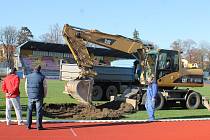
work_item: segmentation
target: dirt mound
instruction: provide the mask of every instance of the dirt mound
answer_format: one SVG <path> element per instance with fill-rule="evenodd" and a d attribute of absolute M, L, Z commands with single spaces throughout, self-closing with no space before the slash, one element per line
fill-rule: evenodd
<path fill-rule="evenodd" d="M 72 120 L 89 120 L 108 119 L 118 119 L 122 117 L 124 113 L 130 113 L 134 112 L 134 107 L 133 109 L 132 105 L 126 103 L 115 101 L 113 102 L 108 102 L 104 104 L 94 106 L 79 104 L 71 104 L 73 103 L 67 104 L 45 104 L 44 107 L 44 116 L 51 118 L 74 119 Z"/>

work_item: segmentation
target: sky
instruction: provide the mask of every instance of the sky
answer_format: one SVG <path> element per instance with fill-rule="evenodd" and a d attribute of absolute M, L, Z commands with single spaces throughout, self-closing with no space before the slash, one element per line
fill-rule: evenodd
<path fill-rule="evenodd" d="M 19 29 L 23 26 L 27 26 L 32 32 L 35 37 L 34 40 L 39 39 L 39 36 L 49 31 L 50 26 L 58 23 L 62 28 L 65 23 L 75 26 L 88 29 L 96 29 L 103 32 L 113 34 L 118 34 L 132 38 L 134 29 L 138 30 L 141 39 L 153 42 L 159 46 L 157 47 L 167 49 L 174 40 L 181 39 L 192 39 L 197 42 L 204 40 L 210 42 L 210 0 L 0 0 L 1 4 L 0 13 L 1 13 L 0 20 L 0 29 L 10 25 L 15 26 Z"/>

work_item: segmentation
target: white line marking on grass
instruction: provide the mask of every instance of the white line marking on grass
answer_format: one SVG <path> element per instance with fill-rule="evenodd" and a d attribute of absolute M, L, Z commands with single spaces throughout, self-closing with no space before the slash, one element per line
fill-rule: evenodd
<path fill-rule="evenodd" d="M 72 134 L 76 137 L 77 135 L 73 129 L 74 128 L 69 129 L 71 130 Z"/>

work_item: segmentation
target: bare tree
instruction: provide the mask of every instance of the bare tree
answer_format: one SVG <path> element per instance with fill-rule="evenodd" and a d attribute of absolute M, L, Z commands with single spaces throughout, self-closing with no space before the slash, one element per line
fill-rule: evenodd
<path fill-rule="evenodd" d="M 7 65 L 8 67 L 12 67 L 14 64 L 13 55 L 14 57 L 14 50 L 15 52 L 14 46 L 16 45 L 17 39 L 17 31 L 16 27 L 12 26 L 8 26 L 6 27 L 1 29 L 0 32 L 0 41 L 3 45 L 3 48 L 5 52 L 4 54 L 6 54 L 6 56 L 1 56 L 3 59 L 1 60 L 4 60 L 4 57 L 6 57 L 5 60 L 6 58 Z"/>
<path fill-rule="evenodd" d="M 54 43 L 63 43 L 62 31 L 61 27 L 57 24 L 50 26 L 50 30 L 49 32 L 44 34 L 40 36 L 41 41 L 45 42 Z"/>
<path fill-rule="evenodd" d="M 206 41 L 202 41 L 201 43 L 200 41 L 200 46 L 206 50 L 204 50 L 206 53 L 206 60 L 210 62 L 210 43 Z"/>
<path fill-rule="evenodd" d="M 183 41 L 181 39 L 177 39 L 175 42 L 174 40 L 170 46 L 171 49 L 176 50 L 182 52 L 184 51 L 183 45 Z"/>
<path fill-rule="evenodd" d="M 0 40 L 3 44 L 10 45 L 16 45 L 17 37 L 17 31 L 16 27 L 12 26 L 8 26 L 6 27 L 1 29 L 0 32 Z"/>
<path fill-rule="evenodd" d="M 182 52 L 182 56 L 190 62 L 192 61 L 192 50 L 197 47 L 197 43 L 193 40 L 191 39 L 183 40 L 179 39 L 177 40 L 172 42 L 172 45 L 171 43 L 170 48 L 174 49 L 172 50 L 177 50 L 181 52 Z"/>
<path fill-rule="evenodd" d="M 206 41 L 200 41 L 199 44 L 199 48 L 201 48 L 203 54 L 206 58 L 208 55 L 207 56 L 208 52 L 209 50 L 210 52 L 210 43 Z"/>
<path fill-rule="evenodd" d="M 173 42 L 172 43 L 170 47 L 175 50 L 178 50 L 183 52 L 183 58 L 187 59 L 190 63 L 195 63 L 199 64 L 201 68 L 205 70 L 209 70 L 210 72 L 210 43 L 206 41 L 201 41 L 198 43 L 191 39 L 183 40 L 179 39 Z"/>
<path fill-rule="evenodd" d="M 186 39 L 188 40 L 184 40 L 183 43 L 183 48 L 185 49 L 185 53 L 184 54 L 186 59 L 191 63 L 192 63 L 192 60 L 193 54 L 192 50 L 197 47 L 197 44 L 194 40 L 190 39 Z"/>
<path fill-rule="evenodd" d="M 202 58 L 202 66 L 204 70 L 210 71 L 210 43 L 206 41 L 200 41 L 199 44 L 200 49 L 201 47 L 202 54 L 200 55 Z"/>
<path fill-rule="evenodd" d="M 204 69 L 204 56 L 206 55 L 206 51 L 205 46 L 207 45 L 204 45 L 204 42 L 199 44 L 193 40 L 191 39 L 187 39 L 189 40 L 185 40 L 183 43 L 183 46 L 185 49 L 186 50 L 185 55 L 186 59 L 191 63 L 196 63 L 200 65 L 200 67 Z"/>
<path fill-rule="evenodd" d="M 203 65 L 202 64 L 203 59 L 202 55 L 203 53 L 201 48 L 191 48 L 190 53 L 191 51 L 191 63 L 195 63 Z"/>

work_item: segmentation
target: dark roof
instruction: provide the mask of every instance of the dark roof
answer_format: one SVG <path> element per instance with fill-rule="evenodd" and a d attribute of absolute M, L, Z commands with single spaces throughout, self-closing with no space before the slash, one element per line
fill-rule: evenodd
<path fill-rule="evenodd" d="M 69 47 L 68 49 L 67 45 L 63 44 L 47 43 L 43 42 L 32 41 L 28 41 L 24 43 L 17 47 L 21 48 L 19 49 L 27 50 L 42 51 L 58 52 L 66 52 L 66 53 L 70 52 Z"/>
<path fill-rule="evenodd" d="M 28 41 L 17 47 L 21 50 L 26 50 L 43 51 L 54 52 L 67 53 L 71 53 L 70 50 L 67 45 L 63 44 L 48 43 L 42 42 L 32 41 Z M 87 47 L 89 52 L 89 53 L 93 53 L 96 56 L 107 56 L 111 57 L 126 58 L 131 58 L 129 59 L 135 58 L 130 54 L 128 54 L 117 50 L 104 48 L 92 47 Z"/>

